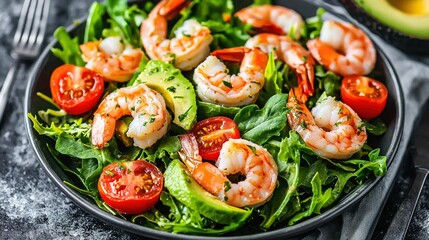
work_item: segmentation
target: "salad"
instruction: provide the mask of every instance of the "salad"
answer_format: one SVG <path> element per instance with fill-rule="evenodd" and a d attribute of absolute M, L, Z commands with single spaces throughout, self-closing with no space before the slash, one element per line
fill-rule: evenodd
<path fill-rule="evenodd" d="M 60 166 L 76 181 L 64 183 L 74 190 L 92 199 L 100 209 L 137 224 L 168 232 L 204 235 L 223 235 L 251 225 L 254 231 L 266 231 L 280 224 L 290 226 L 323 212 L 348 192 L 369 179 L 386 174 L 386 157 L 380 154 L 380 149 L 369 146 L 366 139 L 385 133 L 386 127 L 379 117 L 386 105 L 388 90 L 383 83 L 370 77 L 376 62 L 376 49 L 363 31 L 348 23 L 322 20 L 324 9 L 319 9 L 312 18 L 304 19 L 292 9 L 271 5 L 271 1 L 255 0 L 253 4 L 240 10 L 234 8 L 233 0 L 197 0 L 190 2 L 182 0 L 145 1 L 132 6 L 123 0 L 107 0 L 103 3 L 94 2 L 90 8 L 83 36 L 72 36 L 61 26 L 54 33 L 60 45 L 51 52 L 64 63 L 52 72 L 50 82 L 51 95 L 37 94 L 43 99 L 51 103 L 53 107 L 28 115 L 38 133 L 53 139 L 47 147 Z"/>

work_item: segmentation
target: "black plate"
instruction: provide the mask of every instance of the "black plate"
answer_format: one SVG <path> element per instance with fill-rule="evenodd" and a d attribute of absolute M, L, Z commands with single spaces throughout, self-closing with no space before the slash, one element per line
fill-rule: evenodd
<path fill-rule="evenodd" d="M 168 233 L 141 226 L 114 216 L 98 208 L 93 201 L 70 188 L 62 182 L 65 180 L 73 183 L 75 180 L 67 175 L 51 155 L 46 146 L 47 143 L 53 145 L 54 143 L 50 138 L 40 135 L 32 128 L 32 124 L 25 114 L 27 131 L 31 143 L 43 168 L 54 183 L 71 199 L 79 206 L 90 214 L 103 221 L 125 230 L 142 235 L 162 239 L 172 238 L 177 239 L 210 239 L 219 237 L 207 237 Z M 382 148 L 380 152 L 388 157 L 388 167 L 393 159 L 400 141 L 403 127 L 403 94 L 395 72 L 386 56 L 376 44 L 378 54 L 376 68 L 374 72 L 374 77 L 384 82 L 389 90 L 389 95 L 386 108 L 382 115 L 382 119 L 388 126 L 388 132 L 380 137 L 371 139 L 370 145 Z M 221 237 L 223 239 L 245 239 L 263 239 L 293 236 L 307 232 L 327 222 L 340 214 L 346 209 L 357 202 L 374 187 L 380 178 L 375 178 L 359 186 L 321 214 L 308 219 L 293 226 L 286 226 L 287 221 L 266 232 L 255 232 L 249 231 L 250 227 L 245 227 L 240 231 L 235 232 L 230 235 Z M 63 62 L 52 55 L 50 48 L 59 46 L 57 41 L 52 41 L 44 51 L 34 67 L 26 91 L 24 113 L 37 114 L 37 110 L 43 110 L 51 106 L 40 98 L 35 93 L 40 92 L 50 96 L 49 85 L 50 73 Z M 305 0 L 292 0 L 288 1 L 273 1 L 273 4 L 278 4 L 294 9 L 304 17 L 314 16 L 318 7 L 315 3 Z M 328 19 L 345 20 L 337 13 L 329 9 L 324 17 Z M 82 34 L 84 27 L 84 23 L 68 29 L 72 34 Z M 237 1 L 237 7 L 250 5 L 254 1 Z"/>

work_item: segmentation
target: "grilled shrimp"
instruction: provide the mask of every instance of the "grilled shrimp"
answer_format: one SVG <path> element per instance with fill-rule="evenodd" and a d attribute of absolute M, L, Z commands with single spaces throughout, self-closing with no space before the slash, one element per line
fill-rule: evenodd
<path fill-rule="evenodd" d="M 291 128 L 298 132 L 306 144 L 322 157 L 333 159 L 347 159 L 360 150 L 366 141 L 367 137 L 365 126 L 363 122 L 353 110 L 349 106 L 342 102 L 336 100 L 330 96 L 325 99 L 314 107 L 311 113 L 302 100 L 302 94 L 299 88 L 295 88 L 290 90 L 287 106 L 292 109 L 288 116 L 288 121 Z"/>
<path fill-rule="evenodd" d="M 374 68 L 376 60 L 376 51 L 369 37 L 361 30 L 351 24 L 332 21 L 324 21 L 321 31 L 320 38 L 308 41 L 307 46 L 314 58 L 329 70 L 342 76 L 357 75 L 368 75 Z"/>
<path fill-rule="evenodd" d="M 87 63 L 86 67 L 93 70 L 101 75 L 108 81 L 124 82 L 130 80 L 133 75 L 137 70 L 140 62 L 144 54 L 142 50 L 137 48 L 133 48 L 131 45 L 122 43 L 121 38 L 116 36 L 114 37 L 108 37 L 99 41 L 87 42 L 79 46 L 82 52 L 82 59 Z"/>
<path fill-rule="evenodd" d="M 134 145 L 143 149 L 152 145 L 166 134 L 171 118 L 166 108 L 164 99 L 160 94 L 141 83 L 140 85 L 121 88 L 110 94 L 103 100 L 95 112 L 92 127 L 92 144 L 100 148 L 104 147 L 107 142 L 112 138 L 114 134 L 116 121 L 120 118 L 127 115 L 133 116 L 133 120 L 130 124 L 126 135 L 134 140 Z"/>
<path fill-rule="evenodd" d="M 290 66 L 296 72 L 298 80 L 298 85 L 302 87 L 303 91 L 307 96 L 311 96 L 314 91 L 314 69 L 315 61 L 307 50 L 298 43 L 294 41 L 289 37 L 284 35 L 282 36 L 277 35 L 268 33 L 263 33 L 255 36 L 251 38 L 246 42 L 245 47 L 257 47 L 267 53 L 274 51 L 276 57 Z"/>
<path fill-rule="evenodd" d="M 197 94 L 203 101 L 220 104 L 226 106 L 240 106 L 254 103 L 257 99 L 259 93 L 263 86 L 265 81 L 264 74 L 265 69 L 268 59 L 267 54 L 256 48 L 237 47 L 228 49 L 218 50 L 212 52 L 212 56 L 210 56 L 195 69 L 193 79 L 196 84 Z M 220 61 L 217 57 L 227 61 L 241 62 L 239 73 L 235 75 L 228 75 L 228 69 L 224 63 Z"/>
<path fill-rule="evenodd" d="M 243 9 L 239 11 L 235 14 L 240 20 L 246 23 L 250 24 L 255 27 L 258 32 L 263 33 L 263 32 L 272 33 L 280 35 L 287 34 L 291 31 L 293 31 L 294 38 L 299 39 L 301 34 L 301 30 L 304 26 L 304 22 L 302 18 L 298 13 L 291 9 L 280 6 L 264 5 L 259 6 L 251 6 Z"/>
<path fill-rule="evenodd" d="M 209 46 L 213 39 L 209 29 L 203 26 L 194 19 L 190 19 L 184 22 L 184 24 L 175 31 L 175 38 L 171 39 L 167 39 L 167 26 L 168 18 L 177 14 L 182 7 L 187 4 L 185 0 L 161 0 L 150 13 L 147 19 L 143 21 L 140 33 L 143 45 L 148 56 L 152 59 L 156 59 L 164 61 L 172 62 L 174 66 L 182 70 L 191 70 L 207 57 L 210 52 Z"/>
<path fill-rule="evenodd" d="M 198 147 L 195 151 L 193 146 L 198 146 L 194 135 L 189 134 L 180 136 L 182 148 L 179 154 L 184 162 L 197 182 L 205 189 L 220 199 L 230 205 L 238 207 L 256 207 L 264 203 L 270 199 L 276 186 L 278 171 L 277 166 L 272 156 L 265 148 L 244 139 L 230 139 L 223 144 L 220 154 L 215 166 L 208 162 L 202 162 L 201 158 L 198 154 Z M 227 176 L 235 174 L 241 175 L 246 178 L 235 183 L 230 181 Z"/>

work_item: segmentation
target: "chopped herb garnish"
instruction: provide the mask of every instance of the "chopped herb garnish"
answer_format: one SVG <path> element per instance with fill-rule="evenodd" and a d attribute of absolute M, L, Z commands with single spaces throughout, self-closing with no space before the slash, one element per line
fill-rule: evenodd
<path fill-rule="evenodd" d="M 183 121 L 187 116 L 188 113 L 192 107 L 193 106 L 189 107 L 186 111 L 187 112 L 183 112 L 185 113 L 179 115 L 178 117 L 179 121 Z"/>
<path fill-rule="evenodd" d="M 189 38 L 191 37 L 191 35 L 184 32 L 182 32 L 182 35 Z"/>
<path fill-rule="evenodd" d="M 303 62 L 306 62 L 307 60 L 307 56 L 303 56 L 302 59 Z"/>
<path fill-rule="evenodd" d="M 153 115 L 150 116 L 149 123 L 151 123 L 155 121 L 155 115 L 151 114 Z"/>
<path fill-rule="evenodd" d="M 256 148 L 253 146 L 247 145 L 252 151 L 255 155 L 258 155 L 257 152 Z"/>
<path fill-rule="evenodd" d="M 169 91 L 173 93 L 177 92 L 176 91 L 176 88 L 174 86 L 170 86 L 166 89 Z"/>
<path fill-rule="evenodd" d="M 225 181 L 224 184 L 225 184 L 224 191 L 225 192 L 226 192 L 231 189 L 231 186 L 229 181 Z"/>
<path fill-rule="evenodd" d="M 105 174 L 111 177 L 115 176 L 116 175 L 112 172 L 107 170 L 106 169 Z"/>
<path fill-rule="evenodd" d="M 176 77 L 172 75 L 167 77 L 163 80 L 166 81 L 170 81 L 174 79 Z"/>
<path fill-rule="evenodd" d="M 226 87 L 231 88 L 232 88 L 232 86 L 230 82 L 224 81 L 223 82 L 223 83 Z"/>
<path fill-rule="evenodd" d="M 182 96 L 173 96 L 173 98 L 178 99 L 185 98 Z"/>
<path fill-rule="evenodd" d="M 307 129 L 307 123 L 305 121 L 301 121 L 300 125 L 303 129 Z"/>
<path fill-rule="evenodd" d="M 130 109 L 133 111 L 135 111 L 135 106 L 132 106 Z"/>

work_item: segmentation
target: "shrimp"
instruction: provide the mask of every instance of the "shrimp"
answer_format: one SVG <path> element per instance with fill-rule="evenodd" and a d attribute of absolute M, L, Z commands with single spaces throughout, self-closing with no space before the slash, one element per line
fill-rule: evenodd
<path fill-rule="evenodd" d="M 363 122 L 351 108 L 343 102 L 337 101 L 332 97 L 329 96 L 314 107 L 310 113 L 303 101 L 302 94 L 299 87 L 290 91 L 287 105 L 291 110 L 288 115 L 288 120 L 289 124 L 302 138 L 306 144 L 322 157 L 333 159 L 347 159 L 360 150 L 366 141 L 367 137 L 365 126 Z"/>
<path fill-rule="evenodd" d="M 86 67 L 95 71 L 105 78 L 105 80 L 109 81 L 124 82 L 130 80 L 134 73 L 138 70 L 139 64 L 144 54 L 142 50 L 138 48 L 133 48 L 131 45 L 122 43 L 121 38 L 116 36 L 112 37 L 108 37 L 99 41 L 87 42 L 81 45 L 80 46 L 83 60 L 87 63 Z"/>
<path fill-rule="evenodd" d="M 273 34 L 267 33 L 263 33 L 255 36 L 251 38 L 246 42 L 245 47 L 257 47 L 267 53 L 274 51 L 276 57 L 290 66 L 296 72 L 298 80 L 298 85 L 302 87 L 304 92 L 307 96 L 311 96 L 314 91 L 314 69 L 315 61 L 307 50 L 298 43 L 294 41 L 288 36 L 281 36 Z"/>
<path fill-rule="evenodd" d="M 179 153 L 195 180 L 206 190 L 228 204 L 237 207 L 256 207 L 261 205 L 270 199 L 276 186 L 278 171 L 277 166 L 272 156 L 265 148 L 244 139 L 230 139 L 223 144 L 216 166 L 208 162 L 202 162 L 201 158 L 198 154 L 198 147 L 195 152 L 192 146 L 197 146 L 195 136 L 190 134 L 180 136 L 182 148 Z M 227 175 L 238 175 L 246 178 L 235 183 L 229 180 Z"/>
<path fill-rule="evenodd" d="M 259 6 L 253 6 L 245 8 L 239 11 L 235 14 L 241 21 L 249 24 L 255 27 L 259 33 L 266 32 L 281 35 L 291 33 L 289 32 L 293 30 L 292 35 L 298 40 L 301 35 L 301 30 L 304 26 L 304 22 L 302 18 L 298 13 L 291 9 L 280 6 L 264 5 Z"/>
<path fill-rule="evenodd" d="M 211 55 L 195 69 L 193 79 L 196 84 L 197 94 L 203 101 L 220 104 L 226 106 L 240 106 L 250 104 L 255 102 L 265 82 L 264 73 L 268 58 L 267 54 L 256 48 L 237 47 L 233 48 L 213 51 Z M 227 66 L 217 58 L 217 56 L 228 61 L 241 62 L 239 73 L 235 75 L 229 75 Z"/>
<path fill-rule="evenodd" d="M 140 33 L 143 45 L 148 56 L 152 59 L 156 59 L 164 61 L 172 62 L 174 66 L 182 70 L 191 70 L 207 57 L 210 52 L 209 46 L 213 39 L 211 34 L 209 28 L 203 26 L 194 19 L 190 19 L 185 21 L 182 26 L 175 31 L 175 38 L 171 39 L 167 39 L 167 24 L 168 18 L 172 15 L 176 15 L 181 8 L 186 5 L 186 1 L 182 0 L 161 0 L 150 13 L 147 19 L 143 21 Z"/>
<path fill-rule="evenodd" d="M 376 60 L 376 51 L 373 44 L 367 35 L 361 30 L 351 24 L 332 21 L 324 21 L 321 31 L 320 38 L 308 41 L 307 46 L 314 58 L 321 64 L 329 70 L 342 76 L 357 75 L 368 75 L 374 68 Z"/>
<path fill-rule="evenodd" d="M 92 127 L 92 144 L 100 148 L 104 147 L 107 142 L 113 137 L 116 121 L 123 116 L 130 115 L 134 117 L 130 124 L 126 135 L 134 140 L 134 145 L 143 149 L 149 147 L 166 134 L 171 117 L 167 111 L 164 98 L 157 92 L 143 84 L 121 88 L 109 94 L 101 103 L 95 112 Z"/>

